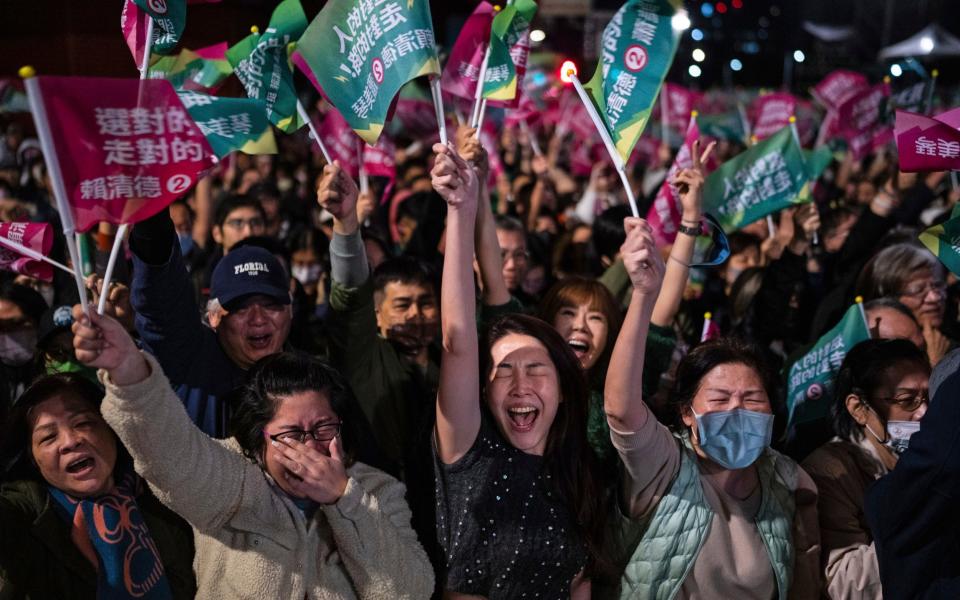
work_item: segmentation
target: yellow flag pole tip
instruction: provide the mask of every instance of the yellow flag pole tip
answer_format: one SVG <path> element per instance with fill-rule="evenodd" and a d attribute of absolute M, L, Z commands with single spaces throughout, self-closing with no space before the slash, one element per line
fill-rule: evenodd
<path fill-rule="evenodd" d="M 888 76 L 884 76 L 883 81 L 884 83 L 888 84 L 891 82 L 891 78 Z"/>
<path fill-rule="evenodd" d="M 259 33 L 259 29 L 258 26 L 254 25 L 250 28 L 251 33 Z"/>
<path fill-rule="evenodd" d="M 21 78 L 26 79 L 36 76 L 35 68 L 29 65 L 25 65 L 18 70 L 18 74 Z"/>
<path fill-rule="evenodd" d="M 939 72 L 937 69 L 933 69 L 932 72 L 932 77 L 936 78 L 939 74 Z"/>
<path fill-rule="evenodd" d="M 692 110 L 691 112 L 691 116 L 692 118 L 696 118 L 698 115 L 699 114 L 697 110 Z"/>
<path fill-rule="evenodd" d="M 789 122 L 789 123 L 793 124 L 796 123 L 797 120 L 795 116 L 793 115 L 791 115 L 788 120 Z"/>
<path fill-rule="evenodd" d="M 707 320 L 713 319 L 712 318 L 712 313 L 708 312 L 707 311 L 704 315 L 704 319 Z"/>
<path fill-rule="evenodd" d="M 755 135 L 751 135 L 750 139 L 752 144 L 756 144 L 758 140 L 758 137 Z"/>
<path fill-rule="evenodd" d="M 860 304 L 864 303 L 863 302 L 863 297 L 861 296 L 856 296 L 855 301 L 855 303 Z"/>
<path fill-rule="evenodd" d="M 495 12 L 500 12 L 502 9 L 503 8 L 499 5 L 494 5 L 494 7 L 493 7 Z"/>

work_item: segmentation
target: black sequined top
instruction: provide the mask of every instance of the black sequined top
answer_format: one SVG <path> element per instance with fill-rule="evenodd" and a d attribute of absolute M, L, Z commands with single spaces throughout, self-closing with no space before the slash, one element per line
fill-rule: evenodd
<path fill-rule="evenodd" d="M 552 599 L 569 598 L 571 582 L 586 565 L 588 557 L 586 547 L 576 534 L 571 515 L 551 488 L 549 477 L 542 469 L 543 458 L 521 452 L 505 441 L 493 423 L 485 415 L 476 442 L 459 461 L 451 465 L 443 465 L 435 451 L 437 537 L 442 549 L 445 569 L 445 588 L 453 592 L 486 596 L 489 600 L 528 598 Z"/>

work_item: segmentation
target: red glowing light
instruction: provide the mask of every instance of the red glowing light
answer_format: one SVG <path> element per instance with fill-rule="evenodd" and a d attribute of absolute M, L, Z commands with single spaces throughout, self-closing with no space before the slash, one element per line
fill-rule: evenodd
<path fill-rule="evenodd" d="M 735 9 L 739 9 L 743 7 L 743 1 L 741 0 L 732 0 L 731 2 L 731 6 Z"/>
<path fill-rule="evenodd" d="M 715 6 L 716 12 L 721 14 L 725 14 L 726 13 L 728 9 L 727 5 L 723 2 L 718 2 Z"/>

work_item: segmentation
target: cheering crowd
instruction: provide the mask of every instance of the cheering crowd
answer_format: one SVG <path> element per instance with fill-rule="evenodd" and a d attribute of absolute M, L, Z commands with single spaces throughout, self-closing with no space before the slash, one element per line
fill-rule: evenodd
<path fill-rule="evenodd" d="M 4 258 L 0 279 L 0 600 L 60 598 L 519 599 L 896 599 L 960 597 L 960 402 L 960 288 L 943 257 L 956 248 L 942 238 L 936 255 L 917 236 L 952 219 L 960 189 L 947 171 L 905 172 L 895 143 L 879 144 L 871 151 L 821 144 L 823 168 L 771 215 L 718 230 L 707 203 L 710 172 L 761 147 L 705 132 L 677 148 L 664 140 L 625 168 L 626 189 L 606 156 L 579 156 L 578 128 L 560 119 L 531 122 L 487 115 L 486 131 L 463 124 L 452 109 L 447 145 L 396 118 L 391 129 L 393 176 L 353 176 L 342 160 L 326 161 L 305 135 L 276 135 L 277 154 L 230 153 L 169 206 L 131 225 L 110 282 L 102 277 L 112 248 L 123 231 L 105 222 L 85 234 L 87 254 L 71 261 L 47 160 L 28 123 L 0 120 L 0 222 L 58 224 L 48 257 L 83 275 L 84 299 L 66 271 L 43 277 Z M 667 191 L 677 206 L 675 229 L 666 241 L 655 203 Z M 317 123 L 336 115 L 323 99 L 307 104 Z M 781 138 L 800 148 L 793 118 Z M 576 98 L 557 81 L 554 98 Z"/>

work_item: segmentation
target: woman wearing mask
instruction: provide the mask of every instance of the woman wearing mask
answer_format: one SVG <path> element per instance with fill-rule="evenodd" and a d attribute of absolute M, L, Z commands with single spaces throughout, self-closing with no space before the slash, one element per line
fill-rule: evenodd
<path fill-rule="evenodd" d="M 196 589 L 192 566 L 193 542 L 189 526 L 157 500 L 133 469 L 132 461 L 98 411 L 104 393 L 97 385 L 76 373 L 65 373 L 38 378 L 18 399 L 3 434 L 4 456 L 10 463 L 0 495 L 0 585 L 4 598 L 32 598 L 193 599 Z"/>
<path fill-rule="evenodd" d="M 28 287 L 10 283 L 0 284 L 0 422 L 5 412 L 33 378 L 42 373 L 42 368 L 36 359 L 38 339 L 38 325 L 48 306 L 38 292 Z"/>
<path fill-rule="evenodd" d="M 622 598 L 712 598 L 764 599 L 819 598 L 819 553 L 815 487 L 807 475 L 790 459 L 769 448 L 774 423 L 770 399 L 776 393 L 775 377 L 755 350 L 740 343 L 722 338 L 699 345 L 680 362 L 668 402 L 673 411 L 672 431 L 658 422 L 637 391 L 642 389 L 642 365 L 653 300 L 645 291 L 655 263 L 649 258 L 624 260 L 635 288 L 610 361 L 604 393 L 604 405 L 613 443 L 624 466 L 620 503 L 630 521 L 623 533 L 625 563 L 619 587 L 609 595 Z M 689 194 L 702 195 L 704 158 L 693 153 L 694 168 L 680 173 Z M 640 219 L 627 219 L 628 240 L 653 236 L 649 226 Z"/>
<path fill-rule="evenodd" d="M 836 379 L 832 411 L 834 431 L 837 437 L 815 451 L 805 459 L 803 466 L 816 483 L 819 493 L 818 509 L 821 529 L 822 557 L 829 597 L 839 599 L 878 599 L 882 597 L 877 557 L 872 535 L 864 513 L 864 498 L 867 487 L 895 467 L 899 457 L 909 444 L 910 436 L 917 431 L 927 407 L 930 369 L 925 353 L 907 339 L 873 339 L 858 344 L 846 356 Z"/>
<path fill-rule="evenodd" d="M 591 580 L 609 567 L 606 522 L 610 503 L 605 480 L 586 439 L 587 389 L 583 371 L 566 341 L 547 323 L 528 316 L 508 316 L 492 323 L 484 345 L 478 343 L 473 272 L 474 232 L 479 193 L 478 175 L 452 149 L 438 144 L 432 184 L 448 204 L 445 262 L 441 287 L 443 350 L 434 437 L 437 496 L 437 534 L 442 553 L 441 576 L 445 599 L 477 598 L 590 598 Z"/>
<path fill-rule="evenodd" d="M 164 503 L 188 521 L 194 528 L 198 598 L 368 599 L 427 598 L 434 587 L 432 569 L 412 529 L 403 485 L 384 473 L 352 459 L 358 447 L 356 402 L 341 376 L 326 364 L 305 355 L 281 352 L 262 359 L 250 369 L 246 385 L 238 392 L 231 422 L 232 440 L 212 440 L 193 425 L 154 358 L 138 351 L 129 335 L 110 317 L 83 314 L 75 306 L 74 343 L 78 360 L 98 368 L 107 391 L 102 412 L 129 450 L 141 472 Z"/>

